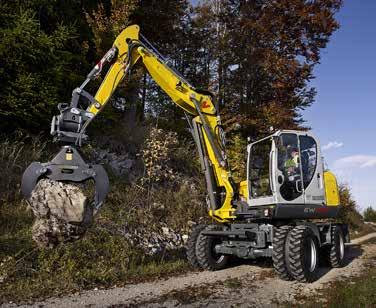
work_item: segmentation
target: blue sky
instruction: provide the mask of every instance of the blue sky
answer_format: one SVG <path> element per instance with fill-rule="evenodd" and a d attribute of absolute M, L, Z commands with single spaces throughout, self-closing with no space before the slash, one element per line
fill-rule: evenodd
<path fill-rule="evenodd" d="M 375 140 L 376 126 L 376 17 L 376 1 L 370 0 L 359 1 L 353 0 L 346 0 L 341 10 L 336 16 L 342 26 L 332 37 L 326 49 L 322 51 L 321 64 L 316 67 L 315 72 L 316 79 L 311 83 L 318 91 L 315 104 L 303 113 L 305 120 L 319 139 L 325 150 L 323 152 L 330 169 L 335 172 L 340 181 L 348 183 L 360 208 L 363 209 L 371 205 L 376 209 L 376 144 Z"/>

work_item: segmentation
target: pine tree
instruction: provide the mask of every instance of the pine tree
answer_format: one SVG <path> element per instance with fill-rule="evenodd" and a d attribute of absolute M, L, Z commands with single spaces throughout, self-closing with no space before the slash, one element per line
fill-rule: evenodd
<path fill-rule="evenodd" d="M 76 82 L 81 74 L 81 70 L 85 65 L 85 52 L 83 47 L 78 43 L 79 37 L 77 30 L 73 23 L 65 22 L 64 16 L 59 14 L 57 8 L 61 3 L 57 1 L 40 1 L 18 2 L 9 1 L 0 3 L 0 34 L 1 38 L 0 45 L 0 80 L 1 84 L 0 93 L 0 128 L 2 132 L 11 131 L 18 128 L 30 130 L 36 132 L 43 130 L 49 131 L 49 122 L 56 109 L 57 104 L 69 101 L 72 89 L 76 86 Z"/>

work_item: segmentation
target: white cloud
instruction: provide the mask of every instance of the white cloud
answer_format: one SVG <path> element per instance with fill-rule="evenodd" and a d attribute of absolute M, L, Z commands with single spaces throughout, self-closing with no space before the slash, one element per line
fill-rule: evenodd
<path fill-rule="evenodd" d="M 344 145 L 343 142 L 333 141 L 334 142 L 330 142 L 324 146 L 322 148 L 323 151 L 326 151 L 330 149 L 334 149 L 342 147 Z"/>
<path fill-rule="evenodd" d="M 359 168 L 376 167 L 376 156 L 370 155 L 352 155 L 354 156 L 350 156 L 339 159 L 334 162 L 334 168 L 338 169 L 353 168 Z"/>

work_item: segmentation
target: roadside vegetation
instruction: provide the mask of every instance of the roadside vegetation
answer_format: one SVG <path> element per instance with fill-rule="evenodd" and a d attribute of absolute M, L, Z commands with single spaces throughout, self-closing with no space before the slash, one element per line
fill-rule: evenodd
<path fill-rule="evenodd" d="M 363 217 L 364 215 L 364 220 L 367 222 L 376 223 L 376 210 L 372 207 L 368 207 L 364 212 Z"/>
<path fill-rule="evenodd" d="M 346 184 L 341 184 L 339 188 L 340 196 L 340 203 L 342 206 L 340 214 L 340 220 L 343 222 L 348 224 L 350 229 L 350 238 L 356 238 L 375 231 L 375 226 L 370 225 L 364 223 L 364 217 L 360 214 L 360 210 L 351 193 L 350 187 Z"/>
<path fill-rule="evenodd" d="M 376 291 L 376 268 L 372 268 L 363 275 L 359 277 L 355 278 L 350 281 L 344 281 L 332 284 L 331 284 L 329 293 L 327 296 L 327 307 L 375 307 L 376 303 L 376 299 L 375 295 Z"/>

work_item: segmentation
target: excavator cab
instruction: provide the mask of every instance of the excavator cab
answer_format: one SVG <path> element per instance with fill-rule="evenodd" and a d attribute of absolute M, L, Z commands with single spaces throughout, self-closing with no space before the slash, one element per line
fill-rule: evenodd
<path fill-rule="evenodd" d="M 286 216 L 288 211 L 305 216 L 309 214 L 317 214 L 317 208 L 329 205 L 326 195 L 326 178 L 331 177 L 324 170 L 319 143 L 315 137 L 309 132 L 302 131 L 280 130 L 267 137 L 252 143 L 248 147 L 248 166 L 247 171 L 248 193 L 249 197 L 247 203 L 250 208 L 260 206 L 272 206 L 276 208 L 276 212 L 282 212 Z M 327 181 L 332 193 L 332 189 L 337 190 L 336 183 Z M 327 211 L 319 210 L 318 215 L 321 211 L 326 213 Z"/>

